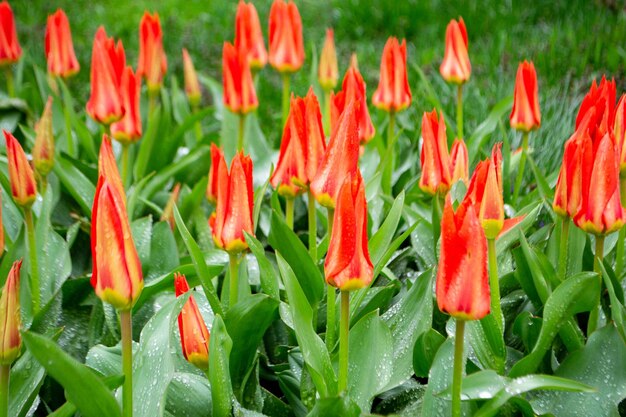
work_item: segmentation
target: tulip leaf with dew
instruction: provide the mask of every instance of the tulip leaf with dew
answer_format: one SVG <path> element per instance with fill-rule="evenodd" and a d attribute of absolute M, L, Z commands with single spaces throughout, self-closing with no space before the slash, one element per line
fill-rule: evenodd
<path fill-rule="evenodd" d="M 78 204 L 85 216 L 91 218 L 91 207 L 94 199 L 95 191 L 95 187 L 91 181 L 77 168 L 73 165 L 71 161 L 60 154 L 56 159 L 53 171 L 57 176 L 63 186 Z"/>
<path fill-rule="evenodd" d="M 470 344 L 482 367 L 495 370 L 500 374 L 504 373 L 505 362 L 506 358 L 506 348 L 502 333 L 499 328 L 494 316 L 490 314 L 480 320 L 467 322 L 468 337 Z"/>
<path fill-rule="evenodd" d="M 166 395 L 165 413 L 171 415 L 198 416 L 205 415 L 211 408 L 211 394 L 209 382 L 205 376 L 190 373 L 177 372 L 173 376 L 167 388 Z"/>
<path fill-rule="evenodd" d="M 176 268 L 180 265 L 180 261 L 177 247 L 173 232 L 167 222 L 159 222 L 153 224 L 149 249 L 149 257 L 147 262 L 142 261 L 145 271 L 145 281 L 150 282 L 154 279 Z M 135 242 L 139 241 L 136 238 Z"/>
<path fill-rule="evenodd" d="M 439 349 L 446 339 L 445 337 L 435 330 L 431 328 L 420 335 L 416 341 L 413 352 L 413 368 L 416 376 L 424 378 L 428 377 L 430 369 L 433 363 L 435 356 Z"/>
<path fill-rule="evenodd" d="M 233 344 L 233 342 L 220 315 L 216 315 L 213 322 L 209 347 L 209 367 L 208 376 L 211 387 L 212 407 L 212 416 L 217 417 L 230 417 L 232 413 L 233 400 L 234 400 L 229 369 L 229 359 Z"/>
<path fill-rule="evenodd" d="M 139 147 L 139 151 L 136 157 L 133 172 L 133 178 L 138 179 L 142 179 L 146 174 L 150 172 L 148 167 L 152 156 L 153 149 L 155 145 L 159 131 L 160 120 L 163 113 L 162 107 L 158 107 L 150 116 L 150 119 L 146 130 L 141 140 L 141 146 Z"/>
<path fill-rule="evenodd" d="M 253 236 L 245 232 L 246 241 L 251 251 L 256 258 L 260 271 L 260 283 L 263 294 L 264 293 L 276 300 L 280 300 L 278 275 L 275 269 L 268 259 L 262 244 Z"/>
<path fill-rule="evenodd" d="M 377 231 L 373 235 L 369 241 L 369 248 L 370 254 L 373 264 L 377 264 L 382 257 L 392 240 L 394 236 L 401 218 L 404 205 L 405 195 L 403 190 L 396 198 L 385 220 Z"/>
<path fill-rule="evenodd" d="M 314 407 L 308 415 L 307 413 L 307 417 L 357 417 L 361 415 L 361 410 L 357 404 L 349 397 L 343 396 L 338 397 L 328 397 L 317 401 Z"/>
<path fill-rule="evenodd" d="M 17 360 L 11 368 L 9 391 L 9 415 L 19 417 L 25 417 L 38 395 L 39 391 L 43 384 L 46 372 L 43 366 L 35 359 L 30 351 L 26 350 Z"/>
<path fill-rule="evenodd" d="M 618 294 L 622 292 L 622 287 L 616 280 L 611 278 L 612 271 L 606 269 L 606 265 L 601 265 L 601 267 L 604 284 L 609 295 L 611 316 L 618 331 L 622 338 L 626 342 L 626 308 L 624 307 L 623 292 L 621 301 Z"/>

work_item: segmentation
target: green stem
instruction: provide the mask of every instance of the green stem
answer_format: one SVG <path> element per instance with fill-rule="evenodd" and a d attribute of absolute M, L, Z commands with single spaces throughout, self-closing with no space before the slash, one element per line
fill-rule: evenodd
<path fill-rule="evenodd" d="M 323 125 L 326 136 L 330 136 L 331 132 L 330 133 L 331 125 L 331 89 L 324 91 L 324 110 Z"/>
<path fill-rule="evenodd" d="M 68 108 L 65 105 L 63 108 L 64 115 L 65 129 L 67 144 L 67 151 L 69 155 L 75 158 L 77 155 L 72 133 L 71 116 Z"/>
<path fill-rule="evenodd" d="M 527 156 L 528 143 L 529 137 L 529 132 L 524 132 L 523 135 L 522 148 L 522 152 L 520 158 L 520 162 L 518 172 L 516 179 L 514 191 L 513 201 L 514 205 L 517 201 L 522 184 Z"/>
<path fill-rule="evenodd" d="M 498 272 L 495 239 L 488 239 L 489 276 L 491 297 L 491 312 L 494 316 L 501 332 L 502 332 L 504 328 L 500 300 L 500 294 Z"/>
<path fill-rule="evenodd" d="M 43 197 L 44 196 L 46 195 L 48 183 L 47 176 L 41 176 L 39 177 L 40 187 L 40 193 Z"/>
<path fill-rule="evenodd" d="M 29 207 L 24 209 L 24 214 L 28 238 L 28 245 L 30 260 L 30 282 L 33 311 L 33 316 L 39 311 L 41 300 L 40 292 L 39 275 L 37 253 L 35 237 L 35 228 L 32 213 L 32 209 Z"/>
<path fill-rule="evenodd" d="M 121 162 L 122 168 L 122 182 L 125 188 L 126 186 L 127 188 L 129 177 L 128 179 L 129 169 L 129 144 L 127 143 L 123 143 L 122 146 Z"/>
<path fill-rule="evenodd" d="M 384 155 L 390 159 L 385 161 L 383 174 L 382 175 L 382 188 L 384 193 L 391 195 L 392 193 L 392 178 L 394 167 L 394 160 L 393 149 L 395 142 L 394 138 L 395 124 L 395 112 L 391 111 L 389 114 L 389 122 L 387 130 L 387 138 L 386 155 Z"/>
<path fill-rule="evenodd" d="M 230 274 L 229 279 L 229 307 L 232 308 L 236 304 L 238 300 L 239 284 L 239 275 L 238 271 L 239 267 L 239 258 L 237 254 L 229 253 L 229 270 Z"/>
<path fill-rule="evenodd" d="M 349 321 L 350 317 L 349 310 L 349 291 L 341 291 L 341 305 L 340 328 L 340 338 L 339 365 L 338 386 L 338 390 L 340 393 L 345 391 L 347 387 L 348 374 L 349 332 Z"/>
<path fill-rule="evenodd" d="M 285 200 L 286 204 L 285 209 L 285 219 L 288 226 L 291 230 L 293 230 L 294 220 L 294 206 L 295 198 L 293 197 L 286 197 Z"/>
<path fill-rule="evenodd" d="M 282 126 L 284 127 L 286 123 L 288 117 L 289 109 L 290 87 L 290 75 L 287 71 L 282 74 L 282 82 L 283 86 L 282 97 Z"/>
<path fill-rule="evenodd" d="M 459 84 L 457 90 L 457 136 L 459 139 L 463 139 L 463 94 L 462 92 L 463 88 L 463 84 Z"/>
<path fill-rule="evenodd" d="M 6 81 L 7 87 L 7 91 L 8 95 L 12 98 L 15 97 L 14 79 L 13 75 L 12 68 L 11 66 L 6 66 L 5 69 Z"/>
<path fill-rule="evenodd" d="M 314 264 L 317 264 L 317 227 L 316 208 L 316 204 L 315 199 L 311 191 L 309 189 L 308 194 L 308 217 L 309 239 L 309 251 L 310 255 L 313 260 Z"/>
<path fill-rule="evenodd" d="M 203 135 L 202 126 L 200 120 L 195 121 L 195 135 L 197 140 L 199 141 L 202 139 Z M 199 105 L 195 105 L 193 106 L 192 107 L 192 113 L 194 114 L 198 113 L 199 109 Z"/>
<path fill-rule="evenodd" d="M 326 335 L 325 339 L 327 348 L 331 352 L 335 343 L 335 333 L 336 301 L 336 296 L 335 287 L 327 284 L 327 314 Z M 328 234 L 329 244 L 331 238 L 334 220 L 334 209 L 328 207 L 327 211 L 328 215 Z"/>
<path fill-rule="evenodd" d="M 133 413 L 133 408 L 132 403 L 133 399 L 132 382 L 132 321 L 131 310 L 121 311 L 120 313 L 122 352 L 123 371 L 125 378 L 123 388 L 123 417 L 132 417 Z"/>
<path fill-rule="evenodd" d="M 238 151 L 244 151 L 244 139 L 245 125 L 245 121 L 246 115 L 244 114 L 240 114 L 239 117 L 238 135 L 237 148 Z"/>
<path fill-rule="evenodd" d="M 155 110 L 157 105 L 158 91 L 148 91 L 149 106 L 148 109 L 148 119 L 151 119 L 152 115 Z"/>
<path fill-rule="evenodd" d="M 6 364 L 4 365 L 0 365 L 0 417 L 8 417 L 9 392 L 10 372 L 10 364 Z"/>
<path fill-rule="evenodd" d="M 598 235 L 596 238 L 595 252 L 594 271 L 599 274 L 598 278 L 602 283 L 602 274 L 600 266 L 603 260 L 604 244 L 605 237 L 602 235 Z M 597 301 L 595 305 L 591 311 L 589 316 L 587 328 L 587 337 L 589 337 L 597 328 L 601 306 L 601 293 L 600 291 Z"/>
<path fill-rule="evenodd" d="M 463 361 L 464 335 L 465 321 L 460 319 L 456 319 L 456 328 L 454 346 L 454 357 L 452 391 L 452 417 L 461 417 L 461 388 L 463 372 L 464 360 Z"/>
<path fill-rule="evenodd" d="M 566 217 L 562 219 L 561 230 L 560 247 L 558 277 L 562 282 L 566 277 L 567 269 L 568 247 L 570 218 Z"/>

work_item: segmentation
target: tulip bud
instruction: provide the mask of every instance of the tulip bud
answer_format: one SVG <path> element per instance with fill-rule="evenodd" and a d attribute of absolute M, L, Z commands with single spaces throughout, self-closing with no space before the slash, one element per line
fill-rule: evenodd
<path fill-rule="evenodd" d="M 469 199 L 464 199 L 455 213 L 450 198 L 448 197 L 443 211 L 441 223 L 441 246 L 436 281 L 436 297 L 438 306 L 440 310 L 458 319 L 467 320 L 478 320 L 490 313 L 490 292 L 487 265 L 487 244 L 485 236 L 474 207 Z"/>
<path fill-rule="evenodd" d="M 151 14 L 146 11 L 141 19 L 139 31 L 140 39 L 140 45 L 139 60 L 137 70 L 137 75 L 146 79 L 148 91 L 153 92 L 159 92 L 167 69 L 167 61 L 163 46 L 163 37 L 160 19 L 158 13 Z"/>
<path fill-rule="evenodd" d="M 504 224 L 503 180 L 501 170 L 502 163 L 501 148 L 501 143 L 494 145 L 490 159 L 485 183 L 483 196 L 481 204 L 479 217 L 488 239 L 495 239 L 503 228 Z"/>
<path fill-rule="evenodd" d="M 20 58 L 22 54 L 22 51 L 18 41 L 15 21 L 12 9 L 7 1 L 2 1 L 0 4 L 0 32 L 2 32 L 0 39 L 0 66 L 6 66 L 17 62 Z"/>
<path fill-rule="evenodd" d="M 104 134 L 102 140 L 99 155 L 98 165 L 99 175 L 105 178 L 107 182 L 116 188 L 124 203 L 126 206 L 126 199 L 125 192 L 117 166 L 110 139 L 108 135 Z"/>
<path fill-rule="evenodd" d="M 250 67 L 254 70 L 258 70 L 262 68 L 266 65 L 268 58 L 264 43 L 263 36 L 258 15 L 255 6 L 251 3 L 246 3 L 242 0 L 240 0 L 236 13 L 235 36 L 235 49 L 244 51 L 250 63 Z"/>
<path fill-rule="evenodd" d="M 626 174 L 626 107 L 626 93 L 620 97 L 615 113 L 614 127 L 613 128 L 617 149 L 619 153 L 620 171 L 620 175 L 622 176 Z"/>
<path fill-rule="evenodd" d="M 19 294 L 20 274 L 22 259 L 14 262 L 7 278 L 0 297 L 0 323 L 3 329 L 0 340 L 0 364 L 5 365 L 10 365 L 19 356 L 21 349 L 21 333 L 20 335 L 21 323 Z"/>
<path fill-rule="evenodd" d="M 305 57 L 304 51 L 301 18 L 296 5 L 291 0 L 287 3 L 283 0 L 275 0 L 272 5 L 270 12 L 269 23 L 269 60 L 271 65 L 280 72 L 294 72 L 298 70 L 302 67 Z"/>
<path fill-rule="evenodd" d="M 448 82 L 456 84 L 463 84 L 469 80 L 471 73 L 471 65 L 468 54 L 468 39 L 466 27 L 463 19 L 459 17 L 459 21 L 451 20 L 446 29 L 445 44 L 445 51 L 443 60 L 440 66 L 440 72 L 443 78 Z"/>
<path fill-rule="evenodd" d="M 24 208 L 30 207 L 36 199 L 36 185 L 34 173 L 20 144 L 11 133 L 3 130 L 6 142 L 8 165 L 9 177 L 11 186 L 11 190 L 14 201 L 20 206 Z"/>
<path fill-rule="evenodd" d="M 54 163 L 54 153 L 55 147 L 52 122 L 52 99 L 50 96 L 47 101 L 41 118 L 36 125 L 35 130 L 36 135 L 34 147 L 32 153 L 35 170 L 40 177 L 44 178 L 49 174 L 53 167 Z"/>
<path fill-rule="evenodd" d="M 607 133 L 609 133 L 614 128 L 616 89 L 616 84 L 614 80 L 609 81 L 603 76 L 599 86 L 593 81 L 590 90 L 584 98 L 581 104 L 576 120 L 576 129 L 578 129 L 583 122 L 587 113 L 593 108 L 595 112 L 593 117 L 587 122 L 590 136 L 594 144 L 599 143 Z"/>
<path fill-rule="evenodd" d="M 184 82 L 185 80 L 185 91 L 188 98 L 189 102 L 192 107 L 196 107 L 199 105 L 201 98 L 201 91 L 200 86 L 195 68 L 192 61 L 187 49 L 183 48 Z"/>
<path fill-rule="evenodd" d="M 537 76 L 533 62 L 529 62 L 525 61 L 519 65 L 516 78 L 513 107 L 510 116 L 510 123 L 512 128 L 526 132 L 539 128 L 541 124 L 541 117 L 538 98 Z"/>
<path fill-rule="evenodd" d="M 354 290 L 366 287 L 370 284 L 373 278 L 373 268 L 368 249 L 367 224 L 367 205 L 363 180 L 358 169 L 353 173 L 348 174 L 337 195 L 337 202 L 334 217 L 334 223 L 324 267 L 327 283 L 344 291 Z"/>
<path fill-rule="evenodd" d="M 412 100 L 412 96 L 408 82 L 406 65 L 407 59 L 405 39 L 400 44 L 395 36 L 388 39 L 384 48 L 381 61 L 380 72 L 380 79 L 378 87 L 372 97 L 372 102 L 376 107 L 389 112 L 397 112 L 402 110 L 409 106 Z"/>
<path fill-rule="evenodd" d="M 445 194 L 449 189 L 451 185 L 451 176 L 450 169 L 451 163 L 448 151 L 445 121 L 442 113 L 438 121 L 436 109 L 429 113 L 424 113 L 422 121 L 422 136 L 423 142 L 421 156 L 422 173 L 419 185 L 422 190 L 427 193 L 433 195 L 438 193 Z"/>
<path fill-rule="evenodd" d="M 167 221 L 169 224 L 171 229 L 173 230 L 175 229 L 174 208 L 177 202 L 179 196 L 180 188 L 180 183 L 177 183 L 174 187 L 166 204 L 163 210 L 162 215 L 160 219 L 162 221 Z"/>
<path fill-rule="evenodd" d="M 332 29 L 327 29 L 326 36 L 319 63 L 318 70 L 318 79 L 320 84 L 324 90 L 331 90 L 335 88 L 339 77 L 338 70 L 337 58 L 334 41 L 334 33 Z"/>
<path fill-rule="evenodd" d="M 178 323 L 180 334 L 183 355 L 188 362 L 205 371 L 208 369 L 210 335 L 193 295 L 190 295 L 182 309 L 178 317 Z M 176 298 L 186 293 L 190 290 L 185 276 L 176 272 L 174 275 L 174 282 Z"/>
<path fill-rule="evenodd" d="M 219 174 L 218 172 L 221 162 L 225 163 L 223 151 L 213 143 L 211 145 L 211 166 L 209 172 L 207 188 L 206 194 L 207 196 L 207 200 L 214 205 L 216 205 L 217 201 Z"/>
<path fill-rule="evenodd" d="M 142 137 L 142 126 L 140 110 L 140 98 L 141 80 L 139 76 L 133 73 L 132 67 L 129 66 L 125 68 L 122 76 L 120 93 L 123 106 L 125 110 L 124 115 L 121 120 L 116 122 L 111 125 L 111 135 L 122 144 L 128 144 L 136 142 Z"/>
<path fill-rule="evenodd" d="M 240 114 L 245 114 L 255 110 L 258 106 L 258 101 L 252 76 L 249 63 L 244 51 L 238 51 L 230 42 L 224 42 L 222 64 L 223 86 L 223 100 L 224 104 L 230 111 Z"/>
<path fill-rule="evenodd" d="M 463 139 L 455 139 L 451 149 L 450 158 L 450 164 L 451 162 L 450 170 L 452 174 L 452 179 L 451 183 L 454 183 L 458 181 L 463 181 L 467 186 L 469 175 L 469 159 L 467 147 Z"/>
<path fill-rule="evenodd" d="M 75 74 L 79 71 L 80 67 L 75 54 L 69 21 L 64 11 L 59 9 L 52 15 L 48 16 L 45 37 L 45 51 L 48 67 L 48 72 L 53 75 L 65 78 L 69 77 Z"/>

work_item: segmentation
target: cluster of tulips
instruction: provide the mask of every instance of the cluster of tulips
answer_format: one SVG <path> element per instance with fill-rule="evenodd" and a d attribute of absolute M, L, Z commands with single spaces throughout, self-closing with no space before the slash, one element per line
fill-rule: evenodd
<path fill-rule="evenodd" d="M 240 117 L 237 151 L 229 166 L 220 147 L 213 143 L 206 196 L 215 209 L 209 220 L 215 245 L 228 253 L 230 261 L 228 301 L 210 303 L 216 315 L 238 303 L 238 265 L 248 246 L 246 234 L 254 235 L 252 161 L 245 153 L 244 120 L 259 104 L 255 89 L 255 75 L 268 63 L 283 75 L 283 129 L 279 157 L 269 182 L 284 199 L 286 224 L 293 229 L 294 199 L 305 195 L 308 206 L 309 253 L 318 263 L 317 204 L 327 208 L 329 244 L 324 263 L 327 286 L 327 313 L 326 346 L 332 350 L 337 344 L 335 313 L 337 289 L 341 295 L 339 329 L 339 391 L 346 390 L 348 375 L 349 292 L 370 286 L 374 271 L 368 248 L 368 216 L 364 182 L 359 167 L 360 148 L 373 138 L 376 131 L 369 114 L 365 84 L 354 55 L 337 93 L 339 75 L 332 30 L 328 30 L 319 63 L 318 78 L 324 92 L 324 111 L 312 89 L 302 98 L 290 92 L 290 75 L 301 68 L 305 59 L 301 19 L 295 3 L 274 0 L 269 17 L 269 54 L 266 50 L 256 7 L 241 0 L 237 8 L 234 43 L 223 43 L 223 101 L 226 108 Z M 463 86 L 471 76 L 467 31 L 463 19 L 452 20 L 446 29 L 444 57 L 439 70 L 444 79 L 458 87 L 456 137 L 449 151 L 444 117 L 435 110 L 423 115 L 420 189 L 432 196 L 433 220 L 441 225 L 435 238 L 441 241 L 436 283 L 436 297 L 439 309 L 456 319 L 456 342 L 452 396 L 453 416 L 460 416 L 460 385 L 463 369 L 463 323 L 492 314 L 503 333 L 495 244 L 499 235 L 522 220 L 522 216 L 505 220 L 501 144 L 495 144 L 489 158 L 478 163 L 470 179 L 468 150 L 463 139 Z M 97 295 L 120 312 L 124 374 L 123 407 L 127 416 L 132 415 L 132 349 L 131 310 L 143 288 L 142 268 L 130 229 L 125 189 L 130 183 L 129 150 L 143 135 L 139 108 L 142 79 L 146 82 L 151 115 L 158 102 L 167 66 L 159 15 L 145 13 L 140 24 L 140 56 L 136 71 L 126 63 L 124 47 L 99 28 L 94 38 L 91 67 L 91 95 L 85 106 L 88 115 L 106 128 L 100 147 L 97 184 L 91 219 L 92 283 Z M 595 235 L 597 261 L 602 261 L 604 236 L 621 229 L 618 250 L 624 251 L 624 200 L 626 196 L 626 98 L 622 97 L 616 106 L 616 83 L 603 79 L 598 87 L 595 81 L 577 113 L 575 132 L 567 142 L 552 207 L 563 218 L 561 251 L 567 251 L 567 232 L 571 220 L 583 230 Z M 46 178 L 54 163 L 51 98 L 36 128 L 36 141 L 32 153 L 33 169 L 17 138 L 5 131 L 11 190 L 15 202 L 23 209 L 28 235 L 31 296 L 35 313 L 41 308 L 32 206 L 38 191 L 46 193 Z M 379 85 L 372 97 L 373 105 L 389 113 L 386 146 L 381 148 L 381 188 L 390 195 L 396 138 L 395 115 L 409 106 L 413 97 L 408 83 L 406 42 L 390 37 L 382 53 Z M 517 200 L 522 184 L 530 132 L 541 126 L 537 80 L 533 64 L 525 61 L 518 67 L 510 125 L 524 134 L 513 200 Z M 0 298 L 0 322 L 5 330 L 0 341 L 2 395 L 7 396 L 8 370 L 21 351 L 19 300 L 20 259 L 12 267 Z M 79 71 L 67 17 L 61 9 L 49 17 L 44 44 L 52 90 L 56 79 L 69 77 Z M 209 332 L 192 294 L 184 305 L 178 319 L 183 354 L 190 363 L 207 372 L 209 361 Z M 21 57 L 12 10 L 6 1 L 0 4 L 0 63 L 6 71 L 8 95 L 14 95 L 10 65 Z M 191 108 L 198 111 L 201 101 L 200 84 L 188 51 L 183 50 L 185 89 Z M 183 274 L 174 275 L 175 295 L 181 296 L 191 290 Z M 449 191 L 457 181 L 465 184 L 468 192 L 460 202 L 453 201 Z M 179 190 L 177 185 L 165 209 L 165 217 L 171 221 Z M 109 134 L 122 145 L 120 172 Z M 597 328 L 599 307 L 591 313 L 588 334 Z M 565 278 L 566 256 L 560 256 L 559 274 Z M 67 152 L 77 155 L 69 134 Z M 0 249 L 4 250 L 4 233 L 0 233 Z"/>

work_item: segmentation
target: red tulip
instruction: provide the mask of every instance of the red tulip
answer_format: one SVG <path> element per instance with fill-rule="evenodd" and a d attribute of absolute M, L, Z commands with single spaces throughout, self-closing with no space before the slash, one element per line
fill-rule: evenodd
<path fill-rule="evenodd" d="M 148 91 L 154 92 L 160 90 L 167 68 L 167 61 L 163 46 L 163 37 L 161 25 L 158 13 L 151 14 L 146 11 L 143 16 L 140 23 L 140 45 L 139 60 L 137 70 L 137 75 L 146 79 Z"/>
<path fill-rule="evenodd" d="M 201 91 L 200 86 L 195 68 L 187 49 L 183 48 L 183 61 L 184 73 L 185 91 L 189 101 L 192 107 L 196 106 L 200 103 L 201 97 Z"/>
<path fill-rule="evenodd" d="M 591 108 L 595 109 L 594 117 L 589 120 L 588 125 L 589 132 L 595 148 L 605 135 L 614 128 L 616 89 L 616 85 L 614 80 L 609 81 L 603 76 L 599 86 L 593 80 L 590 90 L 584 98 L 581 104 L 576 120 L 576 130 L 583 122 L 583 120 Z"/>
<path fill-rule="evenodd" d="M 459 17 L 459 21 L 451 20 L 446 29 L 445 46 L 445 51 L 443 60 L 440 66 L 440 72 L 443 78 L 448 82 L 459 84 L 463 84 L 469 80 L 471 73 L 471 65 L 468 54 L 468 39 L 466 27 L 463 19 Z"/>
<path fill-rule="evenodd" d="M 0 2 L 0 66 L 12 64 L 18 61 L 22 55 L 22 51 L 18 41 L 15 21 L 12 9 L 7 1 Z"/>
<path fill-rule="evenodd" d="M 124 187 L 121 181 L 120 175 L 117 166 L 110 139 L 108 135 L 104 134 L 102 140 L 99 155 L 98 166 L 99 176 L 103 177 L 109 184 L 116 188 L 124 203 L 126 206 L 126 199 Z"/>
<path fill-rule="evenodd" d="M 178 324 L 180 333 L 183 356 L 192 364 L 205 371 L 208 369 L 210 335 L 193 295 L 191 295 L 183 307 L 178 317 Z M 175 292 L 177 297 L 181 296 L 189 291 L 189 287 L 184 275 L 175 272 L 174 277 Z"/>
<path fill-rule="evenodd" d="M 52 98 L 48 97 L 42 116 L 35 126 L 35 131 L 36 135 L 35 142 L 32 152 L 33 164 L 38 175 L 45 178 L 53 168 L 54 162 L 54 151 L 55 147 L 52 122 Z"/>
<path fill-rule="evenodd" d="M 623 175 L 626 171 L 626 100 L 626 93 L 620 97 L 615 113 L 614 127 L 613 128 L 616 143 L 619 154 L 620 168 L 620 174 Z"/>
<path fill-rule="evenodd" d="M 396 37 L 390 37 L 384 47 L 380 69 L 380 79 L 378 87 L 372 98 L 373 105 L 388 112 L 396 112 L 402 110 L 410 105 L 412 97 L 408 82 L 406 65 L 407 61 L 406 52 L 406 42 L 404 39 L 400 45 Z"/>
<path fill-rule="evenodd" d="M 496 239 L 504 226 L 503 182 L 501 168 L 502 164 L 501 147 L 501 143 L 497 143 L 492 150 L 491 158 L 481 162 L 476 167 L 470 182 L 467 194 L 471 202 L 475 205 L 475 209 L 479 212 L 479 218 L 488 239 Z"/>
<path fill-rule="evenodd" d="M 262 68 L 266 65 L 268 58 L 264 43 L 263 36 L 258 15 L 254 4 L 250 3 L 246 3 L 242 0 L 240 0 L 237 9 L 235 27 L 235 39 L 234 43 L 236 48 L 244 51 L 249 61 L 251 68 L 257 70 Z"/>
<path fill-rule="evenodd" d="M 9 365 L 20 355 L 21 349 L 21 321 L 19 291 L 20 279 L 20 271 L 23 260 L 19 260 L 14 262 L 7 278 L 0 297 L 0 323 L 2 327 L 0 342 L 0 364 L 5 365 Z"/>
<path fill-rule="evenodd" d="M 373 268 L 368 249 L 367 224 L 367 205 L 363 180 L 358 169 L 354 172 L 347 175 L 337 195 L 337 202 L 334 217 L 334 224 L 324 267 L 327 283 L 344 291 L 354 290 L 366 287 L 370 284 L 373 278 Z"/>
<path fill-rule="evenodd" d="M 449 189 L 451 185 L 451 174 L 450 170 L 451 164 L 450 157 L 448 151 L 445 121 L 442 113 L 438 121 L 436 109 L 429 113 L 424 113 L 422 121 L 422 134 L 423 142 L 421 156 L 422 173 L 419 185 L 423 191 L 432 195 L 439 193 L 445 194 Z"/>
<path fill-rule="evenodd" d="M 467 147 L 463 139 L 455 139 L 451 149 L 450 158 L 450 164 L 451 162 L 450 170 L 452 177 L 451 183 L 454 183 L 458 181 L 463 181 L 467 186 L 469 175 L 469 159 Z"/>
<path fill-rule="evenodd" d="M 436 282 L 436 297 L 438 306 L 440 310 L 458 319 L 467 320 L 478 320 L 490 313 L 490 292 L 487 265 L 487 244 L 485 234 L 479 220 L 473 204 L 468 198 L 464 199 L 455 213 L 450 198 L 447 198 L 441 221 L 441 247 Z"/>
<path fill-rule="evenodd" d="M 142 126 L 140 110 L 140 100 L 141 78 L 133 73 L 132 67 L 129 66 L 125 68 L 122 76 L 120 93 L 123 106 L 125 110 L 124 115 L 121 120 L 116 122 L 111 125 L 111 133 L 114 138 L 122 143 L 128 144 L 138 141 L 142 135 Z"/>
<path fill-rule="evenodd" d="M 69 21 L 64 11 L 59 9 L 52 15 L 48 16 L 45 37 L 45 51 L 48 67 L 48 71 L 50 74 L 66 78 L 75 74 L 79 71 L 80 67 L 75 55 Z"/>
<path fill-rule="evenodd" d="M 164 208 L 160 220 L 163 221 L 167 221 L 169 224 L 171 229 L 174 231 L 175 227 L 174 208 L 177 203 L 180 191 L 180 183 L 176 183 Z"/>
<path fill-rule="evenodd" d="M 326 36 L 319 63 L 318 70 L 318 79 L 320 84 L 324 90 L 332 90 L 336 85 L 339 77 L 337 59 L 334 40 L 334 33 L 332 29 L 326 29 Z"/>
<path fill-rule="evenodd" d="M 36 196 L 36 185 L 34 173 L 20 144 L 14 136 L 5 130 L 3 130 L 6 142 L 8 165 L 8 169 L 12 195 L 15 202 L 20 206 L 25 208 L 30 206 L 34 203 Z"/>
<path fill-rule="evenodd" d="M 287 3 L 283 0 L 275 0 L 272 5 L 270 12 L 269 23 L 269 60 L 271 65 L 280 72 L 294 72 L 298 70 L 302 67 L 305 57 L 304 51 L 301 19 L 296 5 L 291 0 Z"/>
<path fill-rule="evenodd" d="M 213 143 L 211 145 L 211 168 L 210 166 L 208 181 L 206 194 L 207 196 L 207 200 L 215 206 L 217 202 L 218 189 L 219 173 L 218 175 L 220 164 L 223 163 L 225 167 L 226 165 L 223 152 L 221 148 L 220 148 Z"/>
<path fill-rule="evenodd" d="M 534 65 L 532 62 L 523 61 L 518 68 L 514 92 L 514 99 L 512 111 L 510 115 L 510 123 L 512 128 L 527 132 L 539 128 L 541 124 L 541 117 L 539 105 L 538 94 L 537 77 Z"/>
<path fill-rule="evenodd" d="M 254 234 L 253 225 L 253 218 L 252 161 L 249 156 L 244 156 L 242 152 L 238 152 L 231 163 L 230 174 L 224 160 L 219 163 L 218 172 L 218 185 L 216 214 L 212 228 L 213 237 L 215 245 L 231 253 L 236 253 L 246 250 L 248 246 L 244 235 L 244 231 L 250 234 Z"/>
<path fill-rule="evenodd" d="M 125 53 L 121 40 L 116 45 L 113 38 L 108 38 L 103 27 L 100 27 L 96 33 L 92 52 L 91 75 L 91 95 L 86 107 L 88 114 L 96 121 L 106 125 L 118 120 L 124 115 L 124 108 L 122 98 L 120 93 L 122 76 L 126 63 Z"/>
<path fill-rule="evenodd" d="M 225 42 L 223 49 L 222 74 L 223 74 L 223 98 L 224 104 L 230 111 L 240 114 L 245 114 L 252 111 L 258 107 L 258 102 L 252 77 L 249 63 L 243 51 L 236 49 L 230 42 Z"/>

